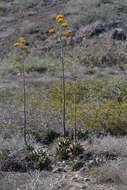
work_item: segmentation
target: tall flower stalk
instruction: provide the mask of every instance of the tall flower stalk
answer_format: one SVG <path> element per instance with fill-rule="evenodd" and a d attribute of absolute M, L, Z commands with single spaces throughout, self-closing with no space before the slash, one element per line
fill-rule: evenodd
<path fill-rule="evenodd" d="M 65 105 L 66 107 L 66 103 L 65 100 L 66 102 L 65 93 L 65 77 L 64 62 L 63 51 L 62 38 L 61 40 L 61 57 L 62 71 L 62 124 L 64 136 L 65 138 L 66 128 L 65 123 L 66 115 L 65 110 L 66 112 L 66 108 Z"/>
<path fill-rule="evenodd" d="M 27 145 L 28 145 L 27 140 L 26 134 L 27 124 L 27 120 L 26 105 L 26 84 L 25 69 L 24 60 L 27 54 L 28 55 L 30 53 L 27 46 L 23 44 L 25 43 L 25 41 L 23 37 L 20 37 L 19 40 L 19 42 L 14 43 L 14 47 L 18 47 L 20 50 L 21 52 L 22 50 L 22 57 L 19 57 L 21 58 L 17 61 L 20 61 L 22 66 L 22 70 L 23 86 L 23 111 L 24 119 L 23 126 L 23 130 L 24 144 Z"/>
<path fill-rule="evenodd" d="M 58 23 L 60 27 L 59 26 L 60 30 L 60 44 L 61 48 L 60 46 L 61 51 L 60 56 L 60 60 L 62 68 L 62 122 L 63 134 L 65 138 L 66 130 L 66 95 L 65 80 L 65 73 L 64 58 L 64 53 L 63 49 L 64 50 L 63 46 L 62 39 L 63 36 L 68 37 L 70 36 L 70 32 L 64 30 L 67 26 L 68 28 L 68 24 L 65 22 L 64 21 L 64 16 L 61 14 L 60 14 L 56 16 L 57 23 Z M 49 28 L 49 33 L 53 33 L 55 32 L 53 28 L 51 28 L 50 30 Z"/>
<path fill-rule="evenodd" d="M 28 144 L 27 141 L 26 135 L 27 121 L 26 105 L 26 86 L 25 71 L 25 66 L 23 61 L 22 65 L 22 69 L 23 81 L 23 106 L 24 120 L 24 128 L 23 132 L 24 138 L 24 144 L 27 145 Z"/>

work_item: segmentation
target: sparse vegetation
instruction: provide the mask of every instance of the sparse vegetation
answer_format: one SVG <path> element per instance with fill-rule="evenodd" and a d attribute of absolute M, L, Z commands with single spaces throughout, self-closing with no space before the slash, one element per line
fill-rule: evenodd
<path fill-rule="evenodd" d="M 81 143 L 74 143 L 76 142 L 72 143 L 68 138 L 60 138 L 58 141 L 58 147 L 56 152 L 56 156 L 57 155 L 59 159 L 73 159 L 80 154 L 83 153 L 84 149 L 83 148 L 80 144 Z"/>
<path fill-rule="evenodd" d="M 126 190 L 127 141 L 127 73 L 127 37 L 126 26 L 127 6 L 126 0 L 84 0 L 77 1 L 73 0 L 66 1 L 24 0 L 21 2 L 18 0 L 0 0 L 0 16 L 1 14 L 0 26 L 0 120 L 0 190 L 16 190 L 21 189 L 48 190 L 61 189 L 66 190 L 75 189 L 99 189 Z"/>
<path fill-rule="evenodd" d="M 35 166 L 35 170 L 36 169 L 42 170 L 46 168 L 47 170 L 49 167 L 50 161 L 46 153 L 42 150 L 36 150 L 36 149 L 32 151 L 28 158 L 29 160 L 34 162 Z"/>
<path fill-rule="evenodd" d="M 54 140 L 60 136 L 60 134 L 51 129 L 47 129 L 44 134 L 43 138 L 43 142 L 47 143 L 48 144 L 52 143 Z"/>

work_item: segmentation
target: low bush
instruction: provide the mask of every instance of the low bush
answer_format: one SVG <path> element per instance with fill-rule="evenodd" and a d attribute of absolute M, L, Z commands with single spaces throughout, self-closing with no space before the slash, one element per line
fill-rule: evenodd
<path fill-rule="evenodd" d="M 81 128 L 77 130 L 77 136 L 79 141 L 80 139 L 83 140 L 88 140 L 86 139 L 90 138 L 89 130 L 85 129 L 81 129 Z"/>
<path fill-rule="evenodd" d="M 80 143 L 71 143 L 68 150 L 69 154 L 69 157 L 72 158 L 73 158 L 79 155 L 80 154 L 82 154 L 84 150 L 81 144 L 80 146 Z"/>
<path fill-rule="evenodd" d="M 58 141 L 58 147 L 56 151 L 56 157 L 57 155 L 59 159 L 68 159 L 69 157 L 68 153 L 69 155 L 69 149 L 68 149 L 71 143 L 72 142 L 68 139 L 70 138 L 66 138 L 62 137 L 63 138 L 59 138 Z"/>
<path fill-rule="evenodd" d="M 62 148 L 63 147 L 59 148 L 58 148 L 56 152 L 56 155 L 58 158 L 64 160 L 62 159 L 67 160 L 69 158 L 68 153 L 68 149 L 64 147 Z"/>
<path fill-rule="evenodd" d="M 55 131 L 51 129 L 47 129 L 49 130 L 46 130 L 43 136 L 43 143 L 49 144 L 53 142 L 54 140 L 60 136 L 60 134 Z"/>
<path fill-rule="evenodd" d="M 91 80 L 79 81 L 76 83 L 77 95 L 76 106 L 77 110 L 76 114 L 77 124 L 79 128 L 84 128 L 84 132 L 78 131 L 78 138 L 82 138 L 86 139 L 89 135 L 87 130 L 94 131 L 98 132 L 99 130 L 103 131 L 112 135 L 123 135 L 127 133 L 126 127 L 127 123 L 127 117 L 126 119 L 127 111 L 127 82 L 123 79 L 119 79 L 114 77 L 113 79 L 105 79 Z M 54 113 L 54 117 L 56 120 L 61 119 L 62 109 L 61 111 L 62 106 L 61 104 L 62 100 L 61 93 L 61 82 L 57 82 L 48 92 L 47 109 L 50 113 Z M 66 81 L 66 115 L 67 121 L 66 121 L 69 125 L 73 126 L 74 122 L 74 116 L 73 97 L 72 99 L 73 93 L 73 81 Z M 66 134 L 69 135 L 67 130 Z"/>
<path fill-rule="evenodd" d="M 82 153 L 83 153 L 83 149 L 84 150 L 82 146 L 78 143 L 73 143 L 67 138 L 63 138 L 65 137 L 61 138 L 58 140 L 58 147 L 56 152 L 56 156 L 57 155 L 59 159 L 72 159 Z"/>
<path fill-rule="evenodd" d="M 30 144 L 26 145 L 24 145 L 24 149 L 27 151 L 33 151 L 34 149 L 32 145 Z"/>
<path fill-rule="evenodd" d="M 37 149 L 33 150 L 29 156 L 29 160 L 34 162 L 35 168 L 41 170 L 45 169 L 49 169 L 50 163 L 50 161 L 46 153 L 47 152 L 42 151 L 44 150 L 37 150 L 39 149 L 35 150 Z"/>

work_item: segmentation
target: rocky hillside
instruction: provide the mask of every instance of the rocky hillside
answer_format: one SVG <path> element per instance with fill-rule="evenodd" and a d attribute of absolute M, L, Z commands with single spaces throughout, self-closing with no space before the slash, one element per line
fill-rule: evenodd
<path fill-rule="evenodd" d="M 113 38 L 117 40 L 126 40 L 126 24 L 127 26 L 126 16 L 127 6 L 126 1 L 112 0 L 106 0 L 108 1 L 100 0 L 95 0 L 94 2 L 91 0 L 80 0 L 76 1 L 72 0 L 67 1 L 65 0 L 35 0 L 37 1 L 29 0 L 23 0 L 22 2 L 18 0 L 1 0 L 0 3 L 0 53 L 2 57 L 12 51 L 12 45 L 14 41 L 16 41 L 19 36 L 24 36 L 30 44 L 32 48 L 37 48 L 42 49 L 46 46 L 52 46 L 52 40 L 49 39 L 47 32 L 50 27 L 55 25 L 55 16 L 59 13 L 63 13 L 65 16 L 69 24 L 70 30 L 73 34 L 73 38 L 77 43 L 83 39 L 87 39 L 97 37 L 102 34 L 102 37 L 108 41 L 112 35 L 114 29 L 119 27 L 119 30 L 114 34 Z M 90 39 L 88 43 L 90 45 L 91 41 Z M 116 33 L 120 33 L 118 36 Z"/>
<path fill-rule="evenodd" d="M 0 190 L 86 190 L 127 190 L 127 118 L 127 10 L 127 0 L 0 0 Z M 69 38 L 62 38 L 62 43 L 64 50 L 66 113 L 66 134 L 67 138 L 63 139 L 62 116 L 62 108 L 61 101 L 62 97 L 61 82 L 62 74 L 60 60 L 60 48 L 59 29 L 57 28 L 56 17 L 59 13 L 64 15 L 64 19 L 67 21 L 70 34 Z M 22 64 L 19 63 L 23 58 L 18 50 L 13 45 L 20 37 L 24 37 L 26 43 L 30 51 L 25 58 L 24 62 L 25 68 L 24 72 L 26 89 L 26 135 L 28 142 L 24 147 L 24 135 L 23 131 L 24 123 L 24 101 L 22 73 Z M 76 120 L 78 144 L 74 143 L 74 115 Z M 49 28 L 54 28 L 55 31 L 51 36 L 49 32 Z"/>

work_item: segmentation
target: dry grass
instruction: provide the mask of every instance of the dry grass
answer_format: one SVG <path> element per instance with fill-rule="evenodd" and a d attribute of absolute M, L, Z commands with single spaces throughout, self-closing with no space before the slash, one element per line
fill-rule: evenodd
<path fill-rule="evenodd" d="M 104 166 L 96 168 L 93 168 L 91 172 L 91 174 L 95 177 L 97 185 L 98 184 L 107 184 L 122 185 L 127 185 L 126 179 L 127 177 L 127 173 L 125 172 L 127 172 L 126 168 L 119 168 L 121 167 L 117 168 L 109 165 L 104 165 Z"/>
<path fill-rule="evenodd" d="M 105 152 L 109 152 L 110 154 L 114 154 L 120 156 L 127 156 L 127 139 L 126 137 L 116 138 L 118 137 L 106 136 L 101 139 L 95 138 L 94 140 L 92 150 L 93 148 L 94 152 L 99 153 Z"/>

